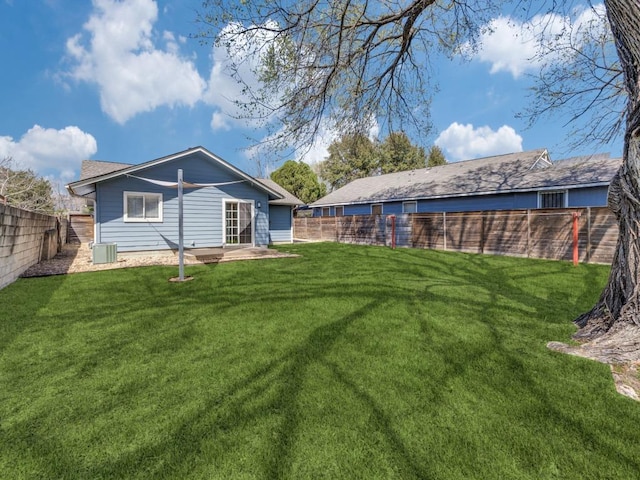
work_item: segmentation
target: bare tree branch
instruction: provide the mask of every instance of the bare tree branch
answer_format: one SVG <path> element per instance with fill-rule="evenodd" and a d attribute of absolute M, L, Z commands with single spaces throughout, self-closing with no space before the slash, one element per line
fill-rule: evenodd
<path fill-rule="evenodd" d="M 608 144 L 620 135 L 625 121 L 626 93 L 622 71 L 615 48 L 614 41 L 604 10 L 592 8 L 594 18 L 586 24 L 572 25 L 560 34 L 549 38 L 542 36 L 540 53 L 532 60 L 541 62 L 541 70 L 531 77 L 536 81 L 529 94 L 530 105 L 516 116 L 527 120 L 529 127 L 551 116 L 555 118 L 559 116 L 565 118 L 565 126 L 574 126 L 567 137 L 566 149 L 570 150 L 586 144 Z"/>
<path fill-rule="evenodd" d="M 368 132 L 372 121 L 377 121 L 386 131 L 414 129 L 424 135 L 430 131 L 429 103 L 432 94 L 430 58 L 437 55 L 452 55 L 463 43 L 475 41 L 478 30 L 497 10 L 503 1 L 384 0 L 375 2 L 364 0 L 337 0 L 329 3 L 312 0 L 297 2 L 283 0 L 229 3 L 224 0 L 207 0 L 199 19 L 203 27 L 199 35 L 201 39 L 226 48 L 232 61 L 229 71 L 243 87 L 246 97 L 234 100 L 242 118 L 261 120 L 268 129 L 269 142 L 277 150 L 311 145 L 322 127 L 328 125 L 339 134 L 362 134 Z M 257 85 L 241 75 L 249 56 L 260 59 L 254 73 L 261 82 Z"/>

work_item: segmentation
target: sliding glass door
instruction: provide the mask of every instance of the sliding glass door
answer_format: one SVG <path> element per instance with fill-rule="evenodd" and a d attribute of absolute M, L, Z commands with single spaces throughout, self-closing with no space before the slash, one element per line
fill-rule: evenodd
<path fill-rule="evenodd" d="M 251 202 L 237 201 L 225 201 L 225 244 L 232 245 L 253 244 L 253 229 L 252 206 Z"/>

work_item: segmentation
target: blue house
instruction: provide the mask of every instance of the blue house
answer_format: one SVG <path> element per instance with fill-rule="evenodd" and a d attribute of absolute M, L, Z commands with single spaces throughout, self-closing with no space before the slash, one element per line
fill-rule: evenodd
<path fill-rule="evenodd" d="M 88 160 L 83 162 L 80 180 L 66 186 L 72 195 L 90 199 L 94 205 L 94 243 L 116 243 L 119 252 L 174 249 L 178 247 L 178 192 L 176 187 L 178 170 L 182 169 L 184 182 L 183 206 L 184 248 L 198 248 L 236 246 L 263 246 L 273 243 L 292 241 L 292 209 L 303 203 L 273 182 L 254 178 L 202 147 L 197 147 L 136 165 Z"/>
<path fill-rule="evenodd" d="M 314 216 L 377 215 L 429 212 L 456 212 L 469 211 L 607 206 L 608 185 L 623 162 L 618 158 L 611 158 L 606 154 L 578 157 L 552 162 L 546 149 L 540 149 L 447 164 L 442 166 L 413 170 L 357 179 L 311 204 Z"/>

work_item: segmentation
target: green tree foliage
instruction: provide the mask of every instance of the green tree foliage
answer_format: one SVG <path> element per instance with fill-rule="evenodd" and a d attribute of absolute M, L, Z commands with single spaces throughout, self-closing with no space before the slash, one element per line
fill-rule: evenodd
<path fill-rule="evenodd" d="M 30 169 L 22 170 L 16 168 L 11 158 L 6 158 L 0 161 L 0 195 L 5 197 L 7 204 L 22 209 L 48 214 L 53 214 L 55 210 L 52 187 L 48 180 L 39 176 Z"/>
<path fill-rule="evenodd" d="M 331 190 L 337 189 L 358 178 L 361 178 L 373 175 L 378 167 L 378 153 L 376 145 L 366 136 L 361 134 L 353 134 L 344 136 L 330 145 L 328 149 L 330 155 L 319 165 L 320 177 L 329 184 Z"/>
<path fill-rule="evenodd" d="M 298 162 L 291 160 L 284 163 L 280 168 L 271 173 L 270 178 L 291 193 L 307 204 L 312 202 L 326 195 L 326 186 L 319 182 L 318 178 L 309 165 L 303 162 Z"/>
<path fill-rule="evenodd" d="M 423 148 L 412 144 L 408 136 L 403 132 L 392 132 L 382 143 L 372 141 L 367 136 L 359 134 L 346 135 L 329 146 L 329 157 L 319 164 L 320 177 L 329 184 L 331 190 L 337 189 L 358 178 L 426 167 L 427 158 Z"/>
<path fill-rule="evenodd" d="M 441 148 L 434 144 L 429 151 L 427 163 L 427 167 L 433 167 L 437 166 L 446 165 L 447 163 L 446 159 L 443 152 L 442 152 Z"/>
<path fill-rule="evenodd" d="M 379 147 L 379 160 L 380 172 L 383 174 L 414 169 L 425 168 L 426 164 L 426 155 L 423 148 L 412 144 L 408 136 L 403 132 L 392 132 Z"/>

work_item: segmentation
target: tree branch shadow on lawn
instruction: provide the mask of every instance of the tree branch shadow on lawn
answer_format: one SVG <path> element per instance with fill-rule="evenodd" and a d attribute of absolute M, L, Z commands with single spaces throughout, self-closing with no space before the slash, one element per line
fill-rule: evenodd
<path fill-rule="evenodd" d="M 174 466 L 178 474 L 185 465 L 189 465 L 201 449 L 201 443 L 213 436 L 238 428 L 266 415 L 282 415 L 272 443 L 268 442 L 271 451 L 265 455 L 264 473 L 252 472 L 259 477 L 270 478 L 286 478 L 290 475 L 292 457 L 299 431 L 300 414 L 296 407 L 310 366 L 318 362 L 327 367 L 341 384 L 353 393 L 373 414 L 376 424 L 392 447 L 395 459 L 416 477 L 425 478 L 427 473 L 411 455 L 400 437 L 393 431 L 392 422 L 372 397 L 360 389 L 334 364 L 324 359 L 332 346 L 343 334 L 348 327 L 370 310 L 380 305 L 384 300 L 372 300 L 364 306 L 329 324 L 314 329 L 304 342 L 293 348 L 286 354 L 262 366 L 243 379 L 230 386 L 222 393 L 207 401 L 206 405 L 181 422 L 181 426 L 171 433 L 165 442 L 147 446 L 118 457 L 117 461 L 100 465 L 88 472 L 89 477 L 107 475 L 115 471 L 127 471 L 127 465 L 141 467 L 140 462 L 162 457 L 163 468 L 154 472 L 154 464 L 145 465 L 143 469 L 156 475 L 168 475 L 167 466 Z M 278 381 L 276 397 L 265 404 L 252 407 L 257 397 L 267 394 L 271 387 L 270 380 L 275 377 Z M 227 410 L 227 414 L 210 419 L 215 410 Z M 180 438 L 181 448 L 176 448 L 175 438 Z"/>
<path fill-rule="evenodd" d="M 227 431 L 237 429 L 251 421 L 269 415 L 278 415 L 279 419 L 272 445 L 265 456 L 263 476 L 267 478 L 282 478 L 290 475 L 295 446 L 300 434 L 300 413 L 296 408 L 310 366 L 317 363 L 326 367 L 337 381 L 371 412 L 375 429 L 383 435 L 397 464 L 410 475 L 423 478 L 430 477 L 428 460 L 414 457 L 403 438 L 393 429 L 393 421 L 373 396 L 357 386 L 339 366 L 327 359 L 327 354 L 349 327 L 368 312 L 384 304 L 387 297 L 410 293 L 417 302 L 451 302 L 455 299 L 442 293 L 433 292 L 433 283 L 418 292 L 387 287 L 384 293 L 368 299 L 366 304 L 343 317 L 312 330 L 301 343 L 293 347 L 286 353 L 256 369 L 244 378 L 230 385 L 220 394 L 207 400 L 201 408 L 186 418 L 161 441 L 122 454 L 115 460 L 88 468 L 87 477 L 109 477 L 113 472 L 144 471 L 151 476 L 168 476 L 173 469 L 183 473 L 199 454 L 203 442 Z M 558 422 L 569 426 L 588 444 L 594 444 L 593 429 L 558 410 L 546 391 L 537 386 L 520 357 L 503 344 L 502 335 L 489 319 L 494 314 L 500 294 L 516 299 L 524 312 L 535 304 L 527 304 L 528 292 L 515 285 L 507 291 L 491 292 L 490 301 L 478 301 L 473 307 L 481 313 L 479 321 L 491 331 L 492 341 L 481 349 L 468 349 L 464 356 L 454 356 L 459 351 L 444 342 L 438 352 L 448 367 L 442 375 L 429 381 L 445 385 L 463 375 L 479 356 L 498 353 L 518 372 L 521 386 L 535 392 L 541 407 L 550 412 Z M 446 261 L 439 264 L 435 258 L 427 267 L 452 274 L 452 282 L 463 285 L 478 281 L 478 273 L 474 267 L 486 268 L 485 281 L 491 284 L 506 271 L 491 266 L 481 257 L 471 257 L 467 269 L 458 265 L 454 272 Z M 422 316 L 419 320 L 424 342 L 430 345 L 448 335 L 446 330 L 439 331 Z M 421 268 L 406 253 L 387 274 L 405 275 L 408 269 Z M 68 464 L 67 470 L 59 465 L 59 472 L 82 471 L 80 460 L 61 454 L 57 459 L 60 464 Z M 275 399 L 253 407 L 256 397 L 263 396 L 273 388 L 272 381 L 278 379 Z M 62 445 L 44 445 L 44 439 L 33 439 L 47 451 L 59 456 Z M 49 301 L 46 297 L 34 303 L 30 318 Z M 159 293 L 153 285 L 144 284 L 149 296 Z M 506 387 L 497 381 L 490 388 L 504 391 Z M 548 312 L 537 311 L 538 317 L 554 313 L 550 306 Z M 423 267 L 423 280 L 428 284 L 428 269 Z M 177 295 L 161 300 L 168 303 L 178 299 Z M 599 447 L 612 448 L 600 442 Z M 261 302 L 259 294 L 253 301 Z M 632 459 L 624 458 L 631 465 Z M 265 297 L 273 293 L 265 291 Z M 161 457 L 162 464 L 155 463 Z"/>
<path fill-rule="evenodd" d="M 104 465 L 92 474 L 106 473 L 127 464 L 138 464 L 140 459 L 165 458 L 165 465 L 186 466 L 200 449 L 202 441 L 221 432 L 235 429 L 257 418 L 274 414 L 282 416 L 275 434 L 270 454 L 265 455 L 264 476 L 268 478 L 281 478 L 290 473 L 293 453 L 299 433 L 300 414 L 296 409 L 296 404 L 303 387 L 307 371 L 312 364 L 319 363 L 327 367 L 338 381 L 372 412 L 376 429 L 384 435 L 397 463 L 413 477 L 429 477 L 427 461 L 412 457 L 407 446 L 393 428 L 393 422 L 371 395 L 359 388 L 334 364 L 326 359 L 326 354 L 348 327 L 369 311 L 384 303 L 384 296 L 380 296 L 343 318 L 317 328 L 310 333 L 304 342 L 294 347 L 286 354 L 257 369 L 242 380 L 230 386 L 220 395 L 207 401 L 206 405 L 181 423 L 180 427 L 171 434 L 167 442 L 146 447 L 119 458 L 117 464 Z M 520 359 L 503 345 L 500 333 L 486 318 L 493 314 L 498 294 L 493 291 L 491 300 L 477 303 L 482 313 L 481 321 L 491 330 L 493 341 L 485 350 L 469 349 L 466 356 L 453 356 L 460 349 L 441 348 L 440 354 L 448 366 L 444 375 L 430 381 L 444 385 L 463 375 L 479 356 L 498 353 L 518 371 L 520 386 L 534 391 L 540 400 L 540 406 L 551 413 L 559 423 L 569 425 L 585 441 L 594 442 L 593 436 L 585 424 L 571 418 L 567 413 L 554 409 L 554 400 L 544 391 L 538 388 Z M 270 390 L 270 380 L 274 377 L 278 379 L 276 398 L 265 405 L 252 408 L 250 403 Z M 458 266 L 451 281 L 461 285 L 470 278 L 477 282 L 477 271 Z M 525 314 L 527 309 L 526 300 L 530 294 L 518 287 L 499 293 L 517 299 Z M 492 285 L 500 275 L 506 274 L 498 268 L 488 268 L 485 280 Z M 420 323 L 428 343 L 433 344 L 433 326 L 423 319 Z M 406 264 L 395 265 L 396 274 L 403 275 L 406 268 L 421 268 L 407 260 Z M 442 294 L 438 299 L 431 294 L 418 300 L 450 302 L 456 300 Z M 470 257 L 470 266 L 486 268 L 482 257 Z M 439 268 L 452 274 L 446 261 L 439 265 L 431 263 L 428 268 Z M 224 415 L 211 419 L 212 411 L 228 409 Z M 180 438 L 183 445 L 177 450 L 173 438 Z M 496 383 L 491 387 L 503 391 L 506 386 Z M 538 313 L 543 316 L 553 311 Z M 254 301 L 260 302 L 259 295 Z"/>
<path fill-rule="evenodd" d="M 38 312 L 47 307 L 51 299 L 55 294 L 67 281 L 66 275 L 57 275 L 51 278 L 20 278 L 13 283 L 0 290 L 0 305 L 11 305 L 11 316 L 4 316 L 1 323 L 2 331 L 0 338 L 0 358 L 4 352 L 21 333 L 35 325 L 38 321 Z M 18 320 L 9 322 L 9 318 Z M 5 302 L 2 297 L 8 298 Z M 7 307 L 0 307 L 1 310 Z"/>
<path fill-rule="evenodd" d="M 496 282 L 502 285 L 511 285 L 507 290 L 489 290 L 490 300 L 482 305 L 478 319 L 490 333 L 492 339 L 491 346 L 483 353 L 488 355 L 498 353 L 512 372 L 517 372 L 517 378 L 522 386 L 533 393 L 537 403 L 534 407 L 544 411 L 545 416 L 549 417 L 554 426 L 562 426 L 569 429 L 579 438 L 582 445 L 590 445 L 594 450 L 605 452 L 616 450 L 616 442 L 611 440 L 616 436 L 606 437 L 602 435 L 599 427 L 590 422 L 584 421 L 572 411 L 564 411 L 558 408 L 558 399 L 554 397 L 535 378 L 526 362 L 526 356 L 515 352 L 504 344 L 504 337 L 493 320 L 499 312 L 496 306 L 500 304 L 500 296 L 518 299 L 519 304 L 531 297 L 531 293 L 508 281 L 514 276 L 507 275 L 505 269 L 490 267 L 487 258 L 482 255 L 472 255 L 469 263 L 482 267 L 473 273 L 477 281 L 480 271 L 486 272 L 482 282 L 482 274 L 480 284 L 491 284 Z M 442 355 L 452 367 L 451 371 L 440 379 L 443 384 L 460 375 L 473 364 L 477 352 L 472 349 L 468 350 L 468 357 L 450 354 L 458 349 L 450 348 L 442 348 Z M 534 303 L 529 304 L 536 308 L 536 314 L 529 317 L 531 322 L 535 322 L 537 318 L 553 318 L 558 316 L 557 305 L 567 304 L 567 299 L 561 291 L 550 290 L 548 300 L 542 309 Z M 579 311 L 583 302 L 589 303 L 595 300 L 585 292 L 597 291 L 601 284 L 594 282 L 594 275 L 588 274 L 594 266 L 585 266 L 587 271 L 580 279 L 587 288 L 582 288 L 583 292 L 567 310 Z M 500 378 L 488 376 L 486 385 L 500 391 L 508 392 L 513 386 L 503 384 Z M 617 454 L 633 471 L 638 469 L 638 459 L 622 454 L 618 449 Z M 421 320 L 421 327 L 426 331 L 426 324 Z M 535 348 L 542 350 L 545 345 L 542 343 Z M 523 410 L 522 415 L 532 414 L 527 410 Z M 530 421 L 538 421 L 533 414 Z M 604 401 L 601 408 L 606 408 Z"/>

